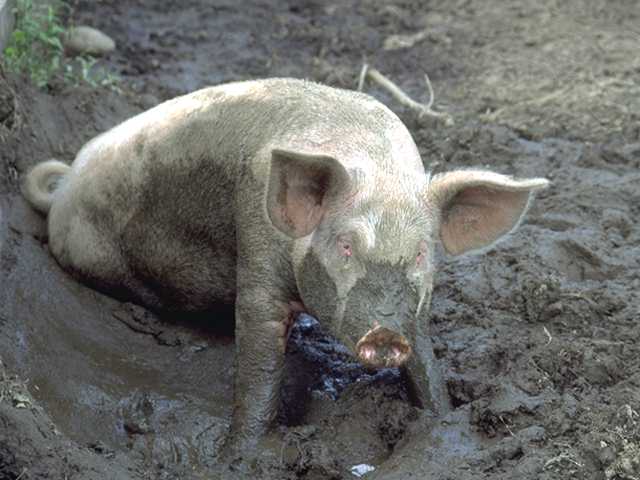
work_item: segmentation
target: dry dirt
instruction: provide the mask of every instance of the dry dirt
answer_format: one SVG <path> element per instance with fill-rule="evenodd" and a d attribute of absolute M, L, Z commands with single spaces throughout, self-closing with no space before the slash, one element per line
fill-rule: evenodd
<path fill-rule="evenodd" d="M 350 479 L 352 466 L 368 464 L 376 468 L 366 479 L 582 479 L 631 480 L 640 478 L 640 224 L 640 4 L 636 0 L 452 1 L 102 0 L 80 0 L 70 20 L 100 28 L 117 40 L 118 50 L 101 63 L 122 76 L 122 94 L 104 89 L 72 88 L 54 80 L 48 92 L 36 92 L 25 79 L 0 72 L 0 479 L 162 479 L 177 478 Z M 428 73 L 436 93 L 435 108 L 451 113 L 456 123 L 449 127 L 406 111 L 383 91 L 368 83 L 365 89 L 395 110 L 411 129 L 427 166 L 440 170 L 477 165 L 520 176 L 547 176 L 554 185 L 540 195 L 518 231 L 486 254 L 454 260 L 442 258 L 428 321 L 454 409 L 446 418 L 431 418 L 409 406 L 400 376 L 392 370 L 369 376 L 309 317 L 300 318 L 288 348 L 288 372 L 279 419 L 263 455 L 233 471 L 218 463 L 216 455 L 229 423 L 234 355 L 231 316 L 225 310 L 196 318 L 158 318 L 136 305 L 122 304 L 72 281 L 48 255 L 43 219 L 29 209 L 18 195 L 18 178 L 30 165 L 52 156 L 70 161 L 83 143 L 118 122 L 165 99 L 207 85 L 241 79 L 277 76 L 303 77 L 345 88 L 355 88 L 363 61 L 373 65 L 418 100 L 427 101 L 422 73 Z"/>

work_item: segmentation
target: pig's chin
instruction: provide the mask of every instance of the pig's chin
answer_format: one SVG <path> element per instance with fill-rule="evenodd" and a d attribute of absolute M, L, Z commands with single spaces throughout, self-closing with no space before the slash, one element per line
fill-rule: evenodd
<path fill-rule="evenodd" d="M 368 332 L 357 342 L 355 350 L 357 359 L 366 367 L 374 369 L 400 367 L 407 361 L 411 354 L 412 350 L 406 339 L 401 335 L 383 327 L 376 327 Z"/>

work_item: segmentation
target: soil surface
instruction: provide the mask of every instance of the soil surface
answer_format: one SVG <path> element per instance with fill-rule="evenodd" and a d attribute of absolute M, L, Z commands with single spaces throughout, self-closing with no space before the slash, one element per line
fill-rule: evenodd
<path fill-rule="evenodd" d="M 0 71 L 0 479 L 164 479 L 175 478 L 350 479 L 363 471 L 366 479 L 640 479 L 640 146 L 640 4 L 635 0 L 452 1 L 190 0 L 79 0 L 69 21 L 98 27 L 116 40 L 117 50 L 100 63 L 120 75 L 122 92 L 52 83 L 47 92 L 36 91 L 26 80 Z M 232 318 L 228 310 L 193 318 L 161 318 L 135 305 L 121 303 L 80 285 L 59 268 L 47 251 L 45 222 L 19 197 L 19 175 L 37 162 L 54 156 L 70 162 L 83 143 L 126 118 L 161 101 L 204 86 L 240 79 L 280 76 L 302 77 L 344 88 L 355 88 L 363 62 L 387 75 L 418 101 L 428 102 L 423 73 L 428 73 L 436 94 L 434 108 L 453 115 L 454 126 L 416 116 L 368 81 L 364 89 L 392 108 L 408 125 L 428 166 L 439 171 L 479 165 L 517 176 L 547 176 L 554 184 L 539 195 L 518 231 L 483 255 L 441 260 L 428 322 L 454 410 L 444 418 L 434 418 L 410 406 L 402 380 L 394 369 L 368 375 L 311 317 L 300 317 L 288 345 L 287 376 L 279 419 L 261 455 L 249 464 L 230 468 L 216 458 L 230 420 L 234 355 Z"/>

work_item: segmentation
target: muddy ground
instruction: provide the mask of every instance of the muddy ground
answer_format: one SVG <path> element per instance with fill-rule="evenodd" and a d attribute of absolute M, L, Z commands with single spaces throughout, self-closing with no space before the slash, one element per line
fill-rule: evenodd
<path fill-rule="evenodd" d="M 413 115 L 372 84 L 364 88 L 392 108 L 409 126 L 428 166 L 440 170 L 483 165 L 508 174 L 549 177 L 554 186 L 540 194 L 519 230 L 486 254 L 453 260 L 442 257 L 429 319 L 433 338 L 454 410 L 445 418 L 434 419 L 409 406 L 401 379 L 391 370 L 368 376 L 309 316 L 300 319 L 289 344 L 287 378 L 279 420 L 264 454 L 250 463 L 251 479 L 349 479 L 353 465 L 368 464 L 376 468 L 365 479 L 640 479 L 640 223 L 640 4 L 634 0 L 454 1 L 101 0 L 75 2 L 70 21 L 97 26 L 115 39 L 119 48 L 101 63 L 121 76 L 121 91 L 70 86 L 54 79 L 47 92 L 37 92 L 26 80 L 0 71 L 0 479 L 68 479 L 243 478 L 249 475 L 220 466 L 216 456 L 229 422 L 234 358 L 232 317 L 225 310 L 196 318 L 160 318 L 134 305 L 120 303 L 74 282 L 48 255 L 43 219 L 26 207 L 18 193 L 18 176 L 37 161 L 54 156 L 70 161 L 84 141 L 133 114 L 180 93 L 223 81 L 274 76 L 301 77 L 353 89 L 364 61 L 385 73 L 416 99 L 427 101 L 422 74 L 428 72 L 436 93 L 435 108 L 449 112 L 456 121 L 452 127 Z"/>

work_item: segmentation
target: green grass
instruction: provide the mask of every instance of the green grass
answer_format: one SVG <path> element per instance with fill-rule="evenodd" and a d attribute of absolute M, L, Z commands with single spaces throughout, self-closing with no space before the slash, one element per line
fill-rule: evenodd
<path fill-rule="evenodd" d="M 105 86 L 117 89 L 118 77 L 95 67 L 97 60 L 91 57 L 79 56 L 67 59 L 64 54 L 63 38 L 67 31 L 60 18 L 59 13 L 62 8 L 69 8 L 64 2 L 56 1 L 44 6 L 41 1 L 27 0 L 16 0 L 15 12 L 16 20 L 15 28 L 4 51 L 3 62 L 8 70 L 20 74 L 27 74 L 33 83 L 40 88 L 46 88 L 54 76 L 61 75 L 66 84 L 77 85 L 84 83 L 94 87 Z"/>
<path fill-rule="evenodd" d="M 63 57 L 64 49 L 61 40 L 65 30 L 58 17 L 56 10 L 53 6 L 39 7 L 34 6 L 33 0 L 17 0 L 15 10 L 16 24 L 3 56 L 6 67 L 11 71 L 18 73 L 26 73 L 38 87 L 44 87 L 55 72 L 59 71 Z"/>

